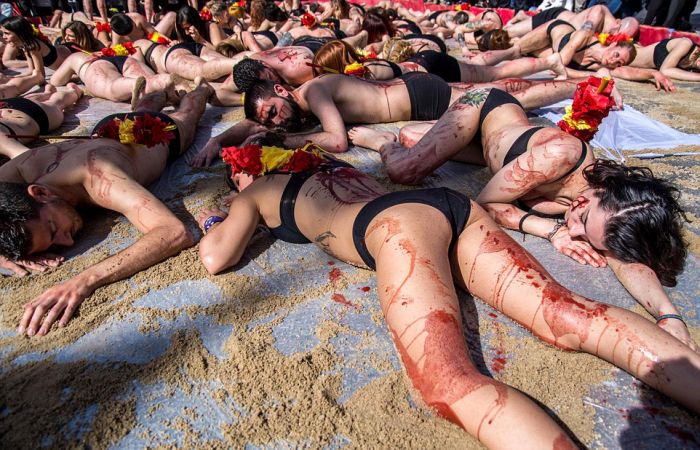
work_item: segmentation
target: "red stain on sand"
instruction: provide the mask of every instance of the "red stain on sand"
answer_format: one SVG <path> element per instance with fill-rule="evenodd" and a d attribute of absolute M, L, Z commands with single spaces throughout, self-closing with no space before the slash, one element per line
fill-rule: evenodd
<path fill-rule="evenodd" d="M 358 309 L 359 309 L 359 307 L 346 299 L 344 295 L 338 293 L 334 293 L 331 298 L 335 302 L 351 307 Z"/>
<path fill-rule="evenodd" d="M 365 287 L 361 287 L 360 290 L 364 292 L 368 292 L 372 289 L 368 286 L 363 286 Z"/>
<path fill-rule="evenodd" d="M 329 278 L 329 282 L 335 285 L 336 284 L 344 277 L 344 273 L 338 268 L 337 267 L 332 269 L 329 273 L 328 278 Z"/>

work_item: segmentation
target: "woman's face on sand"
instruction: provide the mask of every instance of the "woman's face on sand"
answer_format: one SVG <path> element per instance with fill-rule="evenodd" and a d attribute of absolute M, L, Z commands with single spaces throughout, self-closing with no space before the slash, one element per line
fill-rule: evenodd
<path fill-rule="evenodd" d="M 630 63 L 630 53 L 629 49 L 620 47 L 616 45 L 607 48 L 604 52 L 602 57 L 601 64 L 605 67 L 613 69 L 626 65 Z"/>
<path fill-rule="evenodd" d="M 591 244 L 591 246 L 598 250 L 607 250 L 605 243 L 605 227 L 610 215 L 600 206 L 600 202 L 598 197 L 593 189 L 588 189 L 576 198 L 565 215 L 567 227 L 572 238 L 577 238 L 585 241 Z"/>
<path fill-rule="evenodd" d="M 76 38 L 74 32 L 71 30 L 66 28 L 64 38 L 64 42 L 74 43 L 76 42 Z"/>
<path fill-rule="evenodd" d="M 3 27 L 1 27 L 3 40 L 8 43 L 14 44 L 18 44 L 19 40 L 16 34 L 15 33 L 10 31 Z"/>

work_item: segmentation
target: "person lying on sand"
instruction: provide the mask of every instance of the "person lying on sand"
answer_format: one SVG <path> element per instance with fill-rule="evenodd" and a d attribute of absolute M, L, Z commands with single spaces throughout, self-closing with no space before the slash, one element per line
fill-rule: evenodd
<path fill-rule="evenodd" d="M 322 75 L 293 90 L 269 80 L 261 80 L 252 85 L 245 95 L 244 109 L 247 119 L 238 123 L 222 134 L 212 138 L 193 160 L 195 166 L 209 165 L 218 155 L 222 145 L 237 145 L 253 134 L 273 130 L 280 130 L 286 133 L 284 143 L 288 146 L 299 146 L 310 140 L 333 152 L 344 152 L 349 148 L 345 124 L 372 123 L 387 123 L 411 120 L 437 120 L 453 102 L 471 88 L 474 84 L 450 85 L 436 75 L 419 72 L 404 75 L 394 80 L 382 82 L 374 82 L 344 75 Z M 576 80 L 561 81 L 525 82 L 528 87 L 514 94 L 528 108 L 536 108 L 570 97 L 575 90 Z M 323 130 L 319 132 L 301 132 L 303 127 L 317 120 L 321 123 Z M 502 81 L 503 85 L 521 85 Z"/>
<path fill-rule="evenodd" d="M 695 411 L 700 411 L 700 355 L 636 313 L 579 296 L 560 285 L 546 270 L 495 223 L 484 209 L 460 193 L 443 187 L 389 193 L 374 179 L 337 160 L 310 144 L 301 149 L 291 150 L 253 145 L 225 149 L 223 155 L 231 169 L 232 184 L 241 192 L 232 197 L 228 215 L 220 210 L 204 210 L 197 216 L 206 233 L 199 246 L 200 259 L 209 274 L 221 273 L 239 262 L 258 225 L 265 224 L 278 239 L 297 244 L 314 242 L 329 255 L 354 265 L 367 267 L 377 271 L 377 290 L 384 317 L 409 378 L 428 406 L 458 425 L 492 449 L 576 449 L 576 445 L 555 421 L 529 398 L 508 385 L 481 374 L 471 360 L 465 340 L 455 283 L 511 318 L 543 340 L 565 350 L 588 352 L 612 363 Z"/>
<path fill-rule="evenodd" d="M 186 151 L 194 137 L 196 125 L 213 90 L 207 83 L 200 83 L 197 88 L 183 97 L 177 110 L 167 115 L 159 112 L 166 104 L 166 94 L 161 92 L 145 95 L 133 113 L 108 115 L 95 128 L 95 134 L 114 138 L 102 138 L 91 140 L 71 140 L 32 149 L 0 166 L 0 203 L 3 214 L 0 218 L 0 266 L 21 275 L 57 264 L 62 258 L 44 258 L 41 254 L 54 246 L 71 246 L 83 223 L 76 208 L 98 206 L 124 214 L 142 234 L 141 238 L 127 248 L 48 290 L 35 299 L 29 299 L 18 329 L 20 333 L 45 335 L 57 319 L 60 326 L 65 326 L 81 303 L 97 288 L 132 275 L 161 261 L 192 245 L 193 238 L 183 223 L 159 200 L 145 188 L 160 176 L 167 163 Z M 150 132 L 144 144 L 121 144 L 119 126 L 125 120 L 133 120 L 134 129 L 141 126 Z"/>

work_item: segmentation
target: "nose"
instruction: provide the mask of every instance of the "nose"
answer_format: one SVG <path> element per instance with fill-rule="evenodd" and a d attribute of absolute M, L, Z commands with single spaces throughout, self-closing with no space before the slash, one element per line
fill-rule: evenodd
<path fill-rule="evenodd" d="M 584 228 L 582 223 L 575 221 L 570 221 L 569 224 L 569 233 L 570 237 L 575 238 L 583 235 L 584 233 Z"/>
<path fill-rule="evenodd" d="M 74 241 L 70 231 L 66 231 L 64 232 L 56 235 L 56 239 L 55 237 L 54 242 L 55 245 L 64 246 L 68 247 L 73 245 Z"/>

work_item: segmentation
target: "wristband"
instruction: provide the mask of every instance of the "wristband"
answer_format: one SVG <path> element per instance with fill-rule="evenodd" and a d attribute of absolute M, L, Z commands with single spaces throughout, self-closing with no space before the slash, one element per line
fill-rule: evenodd
<path fill-rule="evenodd" d="M 680 321 L 685 325 L 685 323 L 681 315 L 677 314 L 665 314 L 656 318 L 656 322 L 657 324 L 662 321 L 666 319 L 676 319 Z"/>
<path fill-rule="evenodd" d="M 203 224 L 204 232 L 207 233 L 212 226 L 217 223 L 223 222 L 224 218 L 215 215 L 207 218 Z"/>
<path fill-rule="evenodd" d="M 526 213 L 526 214 L 522 216 L 519 222 L 518 227 L 518 231 L 519 231 L 524 234 L 525 234 L 524 230 L 523 229 L 524 221 L 529 217 L 533 215 L 532 213 Z"/>

